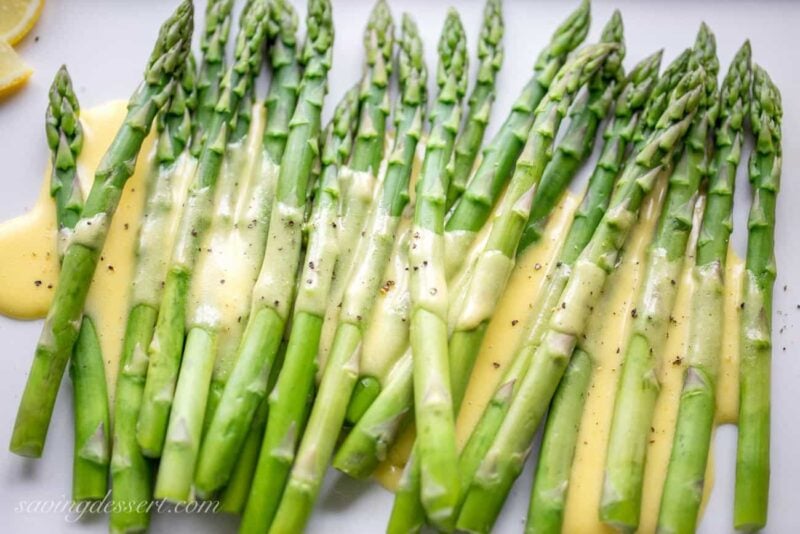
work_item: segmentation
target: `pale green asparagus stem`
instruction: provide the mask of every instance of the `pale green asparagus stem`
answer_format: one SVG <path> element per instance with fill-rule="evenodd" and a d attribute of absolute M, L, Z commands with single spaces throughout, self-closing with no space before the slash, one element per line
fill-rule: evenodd
<path fill-rule="evenodd" d="M 623 358 L 623 362 L 612 419 L 606 461 L 600 516 L 604 522 L 624 528 L 636 528 L 639 521 L 646 451 L 659 387 L 657 367 L 667 336 L 667 329 L 677 293 L 693 219 L 694 207 L 701 179 L 707 172 L 709 157 L 709 134 L 714 129 L 718 113 L 716 76 L 718 69 L 715 38 L 704 23 L 698 34 L 691 62 L 701 65 L 708 77 L 697 117 L 686 138 L 683 154 L 669 178 L 668 189 L 656 232 L 648 252 L 648 262 L 635 307 L 637 313 Z"/>
<path fill-rule="evenodd" d="M 755 139 L 755 150 L 750 160 L 749 173 L 753 196 L 748 222 L 748 244 L 745 271 L 741 333 L 739 424 L 734 512 L 734 525 L 737 529 L 753 531 L 764 527 L 767 521 L 770 463 L 770 391 L 772 292 L 776 271 L 774 244 L 776 198 L 779 190 L 782 158 L 781 137 L 782 106 L 780 93 L 764 69 L 756 65 L 753 69 L 753 93 L 751 105 L 750 121 Z"/>
<path fill-rule="evenodd" d="M 237 38 L 234 64 L 229 67 L 221 82 L 221 94 L 203 139 L 205 139 L 185 202 L 160 300 L 157 323 L 148 351 L 149 363 L 137 427 L 137 439 L 144 454 L 151 457 L 161 457 L 185 339 L 186 311 L 193 268 L 198 258 L 202 240 L 211 223 L 213 208 L 214 193 L 222 167 L 232 119 L 238 108 L 240 100 L 248 94 L 248 87 L 252 81 L 252 71 L 260 66 L 264 31 L 260 18 L 266 8 L 261 0 L 251 4 L 241 23 Z"/>
<path fill-rule="evenodd" d="M 414 361 L 415 416 L 418 435 L 418 451 L 422 468 L 421 500 L 430 520 L 440 528 L 453 527 L 455 504 L 458 498 L 455 425 L 449 379 L 447 340 L 448 297 L 445 276 L 444 228 L 448 182 L 447 164 L 452 154 L 462 112 L 462 100 L 466 90 L 468 71 L 468 56 L 466 50 L 466 37 L 457 12 L 450 10 L 448 15 L 439 45 L 440 63 L 437 74 L 438 96 L 432 112 L 432 123 L 417 189 L 416 202 L 409 246 L 410 290 L 411 301 L 410 340 Z"/>
<path fill-rule="evenodd" d="M 716 387 L 722 343 L 722 319 L 724 311 L 724 274 L 732 223 L 733 196 L 737 169 L 741 155 L 745 119 L 748 110 L 750 89 L 750 44 L 746 41 L 733 60 L 721 89 L 719 101 L 713 105 L 719 107 L 720 123 L 715 132 L 716 153 L 707 188 L 707 200 L 696 247 L 689 324 L 689 334 L 686 358 L 688 366 L 684 379 L 669 465 L 662 495 L 658 523 L 660 532 L 668 533 L 695 532 L 701 501 L 716 407 Z"/>
<path fill-rule="evenodd" d="M 446 279 L 450 282 L 462 264 L 478 231 L 483 225 L 503 186 L 510 176 L 533 120 L 533 112 L 567 56 L 585 37 L 589 22 L 589 4 L 585 1 L 555 32 L 548 47 L 541 53 L 532 79 L 526 86 L 500 130 L 485 150 L 482 161 L 461 202 L 472 206 L 462 208 L 464 214 L 457 223 L 452 212 L 445 228 Z M 412 404 L 411 350 L 398 346 L 393 351 L 397 356 L 382 366 L 397 364 L 397 368 L 390 373 L 378 397 L 372 401 L 342 447 L 337 464 L 348 464 L 348 472 L 360 471 L 362 477 L 371 472 L 394 440 L 404 418 Z M 408 297 L 396 292 L 406 291 L 404 282 L 398 282 L 397 287 L 389 287 L 398 306 L 405 308 Z M 398 319 L 402 328 L 409 320 L 401 313 Z M 405 263 L 400 260 L 397 269 L 405 269 Z M 404 280 L 407 276 L 401 271 L 399 278 Z M 408 331 L 405 325 L 405 339 Z M 485 213 L 483 207 L 489 205 Z"/>
<path fill-rule="evenodd" d="M 547 94 L 538 106 L 534 123 L 505 195 L 492 219 L 487 242 L 480 252 L 465 284 L 465 290 L 449 341 L 449 378 L 454 408 L 459 407 L 487 325 L 512 270 L 518 242 L 530 213 L 532 203 L 552 152 L 552 147 L 562 119 L 566 114 L 572 100 L 581 88 L 604 63 L 610 52 L 616 50 L 616 46 L 601 44 L 583 49 L 572 61 L 568 61 L 556 77 Z M 397 495 L 396 512 L 392 516 L 392 529 L 400 530 L 403 522 L 418 524 L 420 519 L 410 517 L 403 519 L 399 510 L 410 510 L 414 507 L 400 501 L 417 499 L 414 488 L 404 485 Z M 619 14 L 614 15 L 604 36 L 611 42 L 621 39 L 622 22 Z M 424 483 L 426 477 L 423 462 L 417 467 L 412 461 L 406 469 L 421 469 L 421 479 Z M 415 382 L 415 406 L 417 410 L 417 427 L 419 432 L 419 399 Z M 424 453 L 419 449 L 415 457 L 424 461 Z M 457 513 L 458 500 L 453 505 L 453 513 Z M 619 67 L 619 59 L 613 59 L 612 63 Z M 416 480 L 416 476 L 410 475 L 407 480 Z"/>

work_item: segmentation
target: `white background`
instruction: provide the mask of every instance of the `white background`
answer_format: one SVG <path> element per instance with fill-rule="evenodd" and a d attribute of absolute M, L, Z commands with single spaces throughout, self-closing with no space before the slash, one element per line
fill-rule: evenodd
<path fill-rule="evenodd" d="M 751 38 L 755 60 L 768 69 L 785 97 L 783 188 L 779 202 L 777 251 L 779 272 L 775 290 L 772 479 L 769 533 L 800 532 L 800 454 L 800 427 L 797 415 L 800 363 L 796 353 L 800 307 L 798 230 L 800 217 L 794 204 L 800 202 L 800 108 L 800 63 L 797 50 L 800 3 L 778 2 L 669 1 L 645 2 L 595 0 L 589 41 L 595 41 L 614 7 L 621 9 L 625 23 L 628 67 L 660 47 L 665 47 L 665 64 L 693 41 L 699 23 L 704 19 L 716 33 L 722 73 L 745 37 Z M 47 88 L 59 64 L 68 64 L 82 106 L 87 108 L 112 99 L 127 98 L 137 84 L 159 26 L 178 1 L 50 0 L 37 26 L 16 49 L 36 71 L 27 88 L 0 102 L 0 221 L 21 214 L 34 203 L 48 156 L 43 125 Z M 14 512 L 21 501 L 37 499 L 61 499 L 69 495 L 71 482 L 72 420 L 68 380 L 60 393 L 43 459 L 32 461 L 13 456 L 5 450 L 41 323 L 17 322 L 0 317 L 0 530 L 11 533 L 38 532 L 105 532 L 106 517 L 94 517 L 75 525 L 58 514 L 27 515 Z M 504 0 L 506 58 L 498 80 L 498 96 L 487 135 L 493 135 L 530 74 L 533 62 L 557 25 L 578 2 Z M 331 471 L 308 530 L 312 532 L 383 532 L 392 497 L 373 483 L 353 482 Z M 333 0 L 337 35 L 325 117 L 329 117 L 334 102 L 359 78 L 362 58 L 361 37 L 372 0 Z M 736 428 L 721 428 L 716 437 L 716 482 L 700 532 L 718 533 L 731 532 Z M 437 0 L 389 0 L 396 21 L 404 10 L 415 16 L 424 39 L 429 67 L 434 73 L 435 46 L 448 4 Z M 227 532 L 235 530 L 235 519 L 214 516 L 172 517 L 163 515 L 153 519 L 152 532 Z M 523 527 L 532 472 L 530 464 L 510 495 L 496 532 L 520 532 Z M 469 37 L 472 64 L 483 4 L 483 0 L 455 0 Z M 749 190 L 741 174 L 737 190 L 734 244 L 741 255 L 744 251 L 744 232 Z M 201 23 L 205 1 L 199 0 L 197 13 Z M 295 0 L 302 19 L 306 8 Z"/>

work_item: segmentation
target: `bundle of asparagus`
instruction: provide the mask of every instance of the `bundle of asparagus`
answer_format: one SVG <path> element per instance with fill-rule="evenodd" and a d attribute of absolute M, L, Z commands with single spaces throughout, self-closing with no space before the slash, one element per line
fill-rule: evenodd
<path fill-rule="evenodd" d="M 396 491 L 388 532 L 417 532 L 428 522 L 436 529 L 490 532 L 529 453 L 539 424 L 549 408 L 530 499 L 526 532 L 561 531 L 584 404 L 597 364 L 585 337 L 589 318 L 620 258 L 647 196 L 657 183 L 666 191 L 649 252 L 617 388 L 598 516 L 613 528 L 639 527 L 648 435 L 659 393 L 659 367 L 696 212 L 704 208 L 693 258 L 685 375 L 658 521 L 664 532 L 690 532 L 696 529 L 715 415 L 734 186 L 749 117 L 755 145 L 750 161 L 751 203 L 741 329 L 740 424 L 734 524 L 754 530 L 766 524 L 769 466 L 769 378 L 775 213 L 781 158 L 781 106 L 779 92 L 762 68 L 752 67 L 749 41 L 739 49 L 718 92 L 715 36 L 703 23 L 694 44 L 659 74 L 662 52 L 646 57 L 625 74 L 622 16 L 615 10 L 596 44 L 583 46 L 590 20 L 587 0 L 557 29 L 505 121 L 480 155 L 503 59 L 503 24 L 501 0 L 486 1 L 477 46 L 478 73 L 465 107 L 470 64 L 465 29 L 456 10 L 448 11 L 437 49 L 436 91 L 429 111 L 423 42 L 413 18 L 404 13 L 397 38 L 388 4 L 378 0 L 366 24 L 364 74 L 339 102 L 326 129 L 321 126 L 335 34 L 330 0 L 308 0 L 304 40 L 298 45 L 298 16 L 287 0 L 248 0 L 242 10 L 231 64 L 224 53 L 232 24 L 233 0 L 208 0 L 197 66 L 190 51 L 192 4 L 185 1 L 163 26 L 143 79 L 85 200 L 76 174 L 83 138 L 79 105 L 64 67 L 51 86 L 46 122 L 62 270 L 15 424 L 10 450 L 26 456 L 40 456 L 62 373 L 70 360 L 75 409 L 74 500 L 103 499 L 111 466 L 112 532 L 146 531 L 152 498 L 177 502 L 220 498 L 223 510 L 242 515 L 241 532 L 300 532 L 307 525 L 329 464 L 355 478 L 371 476 L 403 430 L 417 432 Z M 581 201 L 559 240 L 540 291 L 526 296 L 530 309 L 511 359 L 461 450 L 456 441 L 456 422 L 478 354 L 519 260 L 540 243 L 571 182 L 590 157 L 600 130 L 604 140 Z M 150 154 L 144 205 L 111 426 L 103 362 L 97 322 L 82 309 L 112 216 L 154 120 L 158 138 Z M 262 103 L 256 83 L 265 56 L 272 77 Z"/>

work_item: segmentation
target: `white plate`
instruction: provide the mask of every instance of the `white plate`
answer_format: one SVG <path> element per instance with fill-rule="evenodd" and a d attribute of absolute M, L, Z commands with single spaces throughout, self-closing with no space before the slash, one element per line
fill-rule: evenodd
<path fill-rule="evenodd" d="M 643 2 L 595 0 L 589 42 L 595 40 L 614 7 L 621 9 L 625 23 L 628 66 L 661 47 L 665 47 L 665 63 L 692 43 L 699 23 L 704 19 L 716 34 L 722 73 L 745 36 L 751 39 L 755 61 L 767 68 L 785 97 L 783 188 L 779 201 L 777 251 L 779 272 L 775 290 L 771 499 L 768 533 L 800 532 L 800 516 L 796 509 L 800 492 L 800 427 L 796 411 L 800 386 L 800 361 L 795 354 L 800 336 L 797 319 L 800 315 L 800 252 L 796 233 L 800 227 L 800 211 L 792 204 L 800 202 L 800 60 L 797 50 L 800 3 L 762 2 Z M 59 64 L 68 64 L 82 106 L 87 108 L 112 99 L 127 98 L 136 86 L 160 24 L 178 1 L 99 2 L 95 0 L 49 1 L 38 24 L 17 50 L 36 71 L 27 88 L 0 102 L 0 221 L 18 215 L 34 203 L 48 156 L 43 125 L 47 88 Z M 0 451 L 0 514 L 3 532 L 105 532 L 107 518 L 95 516 L 75 525 L 58 513 L 26 514 L 16 511 L 25 500 L 63 500 L 71 491 L 72 430 L 69 383 L 65 380 L 54 415 L 43 459 L 32 461 Z M 506 58 L 498 82 L 498 96 L 487 135 L 494 133 L 530 74 L 534 60 L 557 25 L 578 2 L 504 0 Z M 383 532 L 392 497 L 375 484 L 355 482 L 330 472 L 308 532 Z M 5 348 L 0 356 L 0 447 L 8 443 L 16 410 L 40 327 L 40 322 L 17 322 L 0 317 L 0 340 Z M 362 56 L 362 32 L 373 0 L 333 0 L 336 29 L 336 43 L 325 116 L 329 117 L 333 104 L 360 75 Z M 716 483 L 700 531 L 714 533 L 731 532 L 736 428 L 724 427 L 716 434 Z M 389 0 L 395 19 L 405 10 L 415 17 L 424 39 L 429 68 L 435 68 L 435 46 L 448 3 L 430 0 Z M 154 518 L 151 532 L 227 532 L 235 530 L 235 520 L 226 517 L 161 515 Z M 531 472 L 530 464 L 511 494 L 496 528 L 496 532 L 521 532 L 526 513 Z M 481 17 L 483 0 L 456 0 L 474 53 Z M 734 243 L 741 255 L 749 192 L 741 174 L 736 198 Z M 303 18 L 304 2 L 293 0 Z M 200 23 L 205 1 L 197 1 Z"/>

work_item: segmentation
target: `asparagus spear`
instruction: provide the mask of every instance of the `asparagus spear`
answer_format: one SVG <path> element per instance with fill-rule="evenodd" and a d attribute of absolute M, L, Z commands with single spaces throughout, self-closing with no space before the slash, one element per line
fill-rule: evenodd
<path fill-rule="evenodd" d="M 504 184 L 510 176 L 533 120 L 533 112 L 568 54 L 586 37 L 589 20 L 589 3 L 585 1 L 555 32 L 548 47 L 541 52 L 535 68 L 534 76 L 523 91 L 501 129 L 485 150 L 481 163 L 474 176 L 482 178 L 470 181 L 463 199 L 464 204 L 470 202 L 481 212 L 474 212 L 474 223 L 467 227 L 462 224 L 451 224 L 454 214 L 450 212 L 450 218 L 445 227 L 445 253 L 447 281 L 451 281 L 464 262 L 464 258 L 478 231 L 482 227 Z M 382 368 L 393 367 L 382 385 L 382 391 L 373 399 L 374 393 L 362 395 L 368 399 L 354 399 L 353 404 L 368 405 L 340 449 L 334 464 L 353 476 L 366 477 L 384 456 L 388 447 L 393 441 L 412 404 L 412 357 L 410 349 L 403 351 L 400 344 L 394 351 L 387 351 Z M 402 294 L 405 284 L 398 281 L 394 292 L 392 305 L 405 309 L 407 297 Z M 396 324 L 407 332 L 407 313 L 393 312 Z M 405 264 L 401 261 L 396 270 L 403 280 Z M 394 337 L 405 337 L 395 333 Z"/>
<path fill-rule="evenodd" d="M 143 83 L 132 96 L 126 118 L 96 171 L 94 183 L 74 230 L 70 234 L 55 296 L 42 332 L 28 379 L 20 404 L 10 444 L 10 451 L 24 456 L 37 457 L 41 455 L 60 382 L 78 335 L 78 328 L 86 296 L 108 229 L 109 222 L 117 207 L 124 183 L 133 171 L 138 153 L 159 108 L 167 101 L 176 84 L 174 80 L 182 71 L 188 51 L 192 28 L 193 10 L 190 3 L 184 1 L 162 27 L 145 71 Z"/>
<path fill-rule="evenodd" d="M 219 328 L 222 320 L 217 310 L 221 297 L 212 292 L 206 295 L 207 285 L 200 288 L 201 296 L 192 298 L 193 306 L 187 306 L 192 278 L 200 284 L 216 271 L 212 255 L 217 246 L 224 256 L 224 241 L 250 243 L 248 254 L 244 260 L 243 273 L 254 273 L 263 249 L 259 244 L 263 241 L 270 176 L 261 174 L 250 187 L 250 172 L 241 145 L 249 126 L 249 115 L 253 97 L 253 84 L 261 65 L 261 49 L 265 36 L 266 3 L 256 0 L 247 5 L 242 15 L 235 51 L 235 61 L 222 80 L 222 93 L 215 117 L 227 120 L 214 130 L 219 131 L 204 148 L 182 222 L 181 237 L 175 249 L 151 350 L 155 348 L 165 366 L 160 368 L 159 382 L 151 382 L 153 367 L 149 371 L 137 435 L 144 452 L 163 451 L 154 493 L 157 497 L 182 502 L 189 497 L 215 355 L 225 350 Z M 172 366 L 179 363 L 182 350 L 185 354 L 176 385 Z M 238 194 L 249 196 L 245 201 L 237 200 L 237 179 L 244 184 Z M 219 189 L 215 206 L 210 196 L 213 189 Z M 185 350 L 183 344 L 185 325 L 189 328 Z M 175 280 L 175 292 L 170 296 L 170 280 Z M 200 260 L 199 248 L 210 255 Z M 166 311 L 173 320 L 162 323 Z M 237 229 L 236 238 L 232 240 L 233 228 Z M 213 151 L 211 157 L 203 164 L 207 154 Z M 206 247 L 199 245 L 204 236 Z M 150 405 L 156 409 L 144 412 Z M 236 338 L 227 340 L 235 345 Z"/>
<path fill-rule="evenodd" d="M 560 158 L 548 166 L 552 153 L 552 148 L 560 123 L 573 99 L 583 85 L 590 81 L 603 86 L 603 95 L 592 102 L 595 118 L 592 122 L 599 121 L 596 114 L 601 111 L 604 116 L 613 94 L 604 90 L 615 85 L 611 80 L 619 78 L 624 49 L 618 46 L 623 40 L 623 27 L 620 13 L 616 10 L 604 30 L 600 45 L 585 48 L 571 61 L 564 66 L 536 111 L 536 119 L 508 190 L 493 219 L 488 241 L 472 272 L 461 310 L 451 337 L 453 369 L 451 379 L 456 384 L 458 405 L 463 396 L 487 326 L 513 267 L 520 237 L 530 216 L 551 212 L 577 169 Z M 581 122 L 573 119 L 565 137 L 555 154 L 577 153 L 573 145 L 581 146 L 584 153 L 589 152 L 596 127 L 583 130 Z M 591 138 L 581 138 L 589 132 Z M 537 213 L 531 212 L 536 205 Z"/>
<path fill-rule="evenodd" d="M 224 38 L 222 34 L 209 30 L 224 24 L 230 11 L 230 2 L 210 2 L 206 12 L 206 35 L 203 39 L 203 61 L 195 81 L 195 67 L 191 53 L 183 77 L 183 83 L 178 86 L 167 109 L 163 110 L 158 124 L 161 130 L 156 150 L 158 163 L 153 170 L 145 202 L 144 222 L 138 237 L 136 255 L 137 265 L 117 379 L 114 412 L 112 468 L 113 504 L 111 519 L 111 531 L 122 532 L 146 528 L 149 515 L 140 503 L 148 503 L 152 498 L 151 467 L 144 457 L 136 438 L 136 427 L 148 365 L 146 350 L 151 341 L 157 317 L 163 282 L 166 276 L 170 252 L 177 229 L 181 207 L 185 200 L 188 180 L 193 173 L 197 162 L 195 150 L 203 142 L 199 124 L 210 122 L 208 117 L 201 120 L 199 106 L 208 95 L 201 87 L 215 86 L 214 73 L 220 69 L 211 66 L 222 61 L 214 52 L 218 46 L 213 44 L 215 39 Z"/>
<path fill-rule="evenodd" d="M 269 398 L 269 414 L 252 485 L 240 526 L 240 532 L 263 532 L 271 522 L 278 505 L 294 454 L 296 444 L 302 433 L 309 399 L 313 391 L 317 350 L 326 301 L 328 297 L 338 250 L 336 231 L 338 208 L 338 170 L 349 155 L 358 107 L 358 89 L 354 88 L 347 92 L 334 111 L 334 116 L 325 133 L 322 154 L 322 176 L 311 217 L 309 241 L 297 296 L 293 321 L 285 362 Z"/>
<path fill-rule="evenodd" d="M 464 194 L 454 204 L 446 225 L 447 248 L 455 250 L 447 253 L 449 258 L 458 258 L 458 261 L 448 261 L 448 278 L 464 256 L 475 236 L 488 219 L 496 201 L 512 173 L 533 122 L 535 110 L 569 54 L 583 41 L 588 31 L 590 19 L 590 6 L 588 0 L 583 0 L 580 5 L 562 24 L 554 33 L 548 46 L 540 53 L 534 68 L 534 74 L 513 106 L 511 112 L 498 132 L 484 150 L 481 163 L 467 184 Z"/>
<path fill-rule="evenodd" d="M 454 415 L 450 392 L 447 345 L 447 323 L 448 303 L 444 256 L 444 223 L 448 182 L 447 163 L 451 157 L 460 122 L 462 99 L 466 89 L 468 70 L 465 33 L 457 12 L 451 9 L 448 13 L 439 46 L 440 63 L 437 73 L 438 96 L 432 112 L 432 123 L 417 189 L 416 202 L 409 249 L 411 311 L 410 338 L 414 362 L 415 411 L 419 445 L 418 450 L 423 471 L 421 499 L 431 522 L 445 528 L 452 520 L 454 502 L 458 496 Z"/>
<path fill-rule="evenodd" d="M 613 117 L 604 134 L 605 141 L 601 155 L 591 176 L 582 202 L 575 215 L 550 276 L 548 285 L 542 294 L 537 297 L 532 316 L 515 359 L 501 381 L 501 386 L 479 425 L 482 430 L 486 429 L 487 415 L 505 404 L 497 396 L 505 384 L 517 382 L 527 369 L 532 354 L 564 288 L 570 272 L 583 249 L 590 239 L 608 206 L 614 184 L 644 107 L 656 82 L 661 56 L 659 52 L 639 63 L 629 75 L 617 100 Z M 592 372 L 592 363 L 589 355 L 580 349 L 576 349 L 552 402 L 546 426 L 532 491 L 526 532 L 561 532 L 573 454 L 586 391 Z"/>
<path fill-rule="evenodd" d="M 487 0 L 484 8 L 482 25 L 478 43 L 477 54 L 479 62 L 477 77 L 470 96 L 464 129 L 459 133 L 454 150 L 452 174 L 447 192 L 447 210 L 451 207 L 464 191 L 469 177 L 473 170 L 489 119 L 495 96 L 495 86 L 497 73 L 502 65 L 503 57 L 502 39 L 503 35 L 502 5 L 500 0 Z"/>
<path fill-rule="evenodd" d="M 470 98 L 463 129 L 459 132 L 448 169 L 450 176 L 447 203 L 448 210 L 463 192 L 468 176 L 472 172 L 488 121 L 495 94 L 496 75 L 503 61 L 502 41 L 503 31 L 502 6 L 499 0 L 487 0 L 477 50 L 479 62 L 478 73 Z M 406 336 L 390 334 L 400 354 L 383 345 L 379 354 L 368 354 L 369 341 L 364 345 L 362 376 L 356 386 L 348 409 L 347 420 L 355 425 L 379 394 L 386 375 L 386 368 L 394 364 L 405 350 L 408 340 Z M 383 324 L 399 321 L 405 323 L 409 320 L 405 312 L 401 318 L 397 315 L 398 299 L 388 298 L 383 300 L 374 312 L 375 318 L 379 313 L 384 319 Z M 407 301 L 407 287 L 397 287 L 398 278 L 406 278 L 395 269 L 391 278 L 393 295 L 398 295 L 400 301 Z M 346 462 L 339 465 L 334 461 L 336 467 L 348 473 L 351 468 L 359 470 L 351 472 L 352 476 L 366 476 L 362 465 L 352 463 L 344 456 L 340 456 Z M 368 331 L 368 335 L 381 336 L 389 332 Z M 394 263 L 403 255 L 393 252 Z M 411 228 L 406 228 L 400 235 L 405 236 Z M 397 325 L 407 331 L 407 325 Z M 400 244 L 398 239 L 396 250 Z"/>
<path fill-rule="evenodd" d="M 341 318 L 337 328 L 330 356 L 304 438 L 301 443 L 294 469 L 276 518 L 275 529 L 290 530 L 305 520 L 303 506 L 308 507 L 317 493 L 339 429 L 346 415 L 349 399 L 356 384 L 361 361 L 368 356 L 361 353 L 366 325 L 392 251 L 403 212 L 408 200 L 408 187 L 412 163 L 421 131 L 424 105 L 424 85 L 426 74 L 419 37 L 415 26 L 409 17 L 404 17 L 400 56 L 400 72 L 401 98 L 397 105 L 397 137 L 363 241 L 359 246 L 342 304 Z M 449 74 L 452 47 L 459 43 L 450 41 L 439 49 L 442 60 L 438 80 L 441 84 Z M 449 17 L 445 27 L 458 22 Z"/>
<path fill-rule="evenodd" d="M 266 222 L 270 221 L 281 160 L 285 149 L 291 121 L 298 99 L 301 71 L 301 61 L 297 49 L 296 36 L 298 22 L 296 12 L 282 0 L 272 3 L 266 31 L 272 69 L 272 79 L 265 102 L 266 114 L 267 118 L 263 136 L 262 175 L 269 184 L 267 196 L 263 200 L 262 206 L 267 210 L 261 214 Z M 219 350 L 214 366 L 204 422 L 204 433 L 211 423 L 222 396 L 227 380 L 235 365 L 239 341 L 242 333 L 230 340 L 232 350 Z M 254 265 L 260 264 L 265 253 L 268 225 L 265 224 L 257 245 L 258 253 Z"/>
<path fill-rule="evenodd" d="M 702 92 L 705 75 L 701 67 L 686 75 L 671 94 L 667 108 L 658 121 L 656 129 L 640 146 L 621 177 L 611 200 L 610 205 L 591 240 L 581 254 L 559 300 L 560 304 L 549 321 L 548 328 L 532 359 L 530 368 L 522 379 L 507 415 L 473 475 L 465 473 L 469 486 L 457 525 L 460 529 L 476 532 L 484 532 L 491 528 L 514 481 L 522 468 L 538 424 L 560 380 L 577 341 L 584 331 L 588 314 L 602 291 L 604 283 L 616 264 L 619 252 L 644 198 L 691 124 Z"/>
<path fill-rule="evenodd" d="M 322 106 L 327 87 L 327 74 L 330 67 L 333 39 L 330 3 L 326 0 L 315 0 L 309 4 L 308 33 L 302 56 L 305 66 L 297 108 L 291 121 L 285 155 L 281 167 L 264 263 L 254 290 L 253 311 L 232 372 L 204 441 L 195 475 L 197 490 L 206 494 L 223 486 L 228 480 L 257 408 L 267 393 L 267 378 L 270 374 L 285 323 L 287 319 L 300 260 L 301 227 L 305 216 L 305 206 L 313 163 L 317 155 Z M 286 303 L 274 305 L 276 301 Z"/>
<path fill-rule="evenodd" d="M 740 160 L 744 123 L 748 108 L 750 88 L 750 44 L 746 41 L 736 54 L 723 83 L 719 103 L 720 122 L 715 133 L 716 153 L 707 188 L 707 201 L 697 244 L 692 275 L 694 280 L 689 321 L 689 338 L 686 357 L 688 365 L 684 379 L 669 466 L 662 495 L 658 524 L 663 532 L 692 532 L 696 530 L 716 405 L 715 390 L 722 342 L 721 317 L 723 313 L 725 265 L 732 226 L 731 220 L 736 172 Z"/>
<path fill-rule="evenodd" d="M 75 415 L 74 429 L 75 433 L 73 465 L 73 501 L 100 499 L 107 493 L 108 466 L 110 457 L 108 397 L 102 355 L 92 320 L 84 316 L 70 363 L 70 373 L 73 383 L 73 400 Z M 46 115 L 46 131 L 48 144 L 52 153 L 52 167 L 50 192 L 55 201 L 57 226 L 60 232 L 72 230 L 79 220 L 83 201 L 77 170 L 77 160 L 83 145 L 83 130 L 79 120 L 80 108 L 66 67 L 62 66 L 57 73 L 49 91 L 49 104 Z"/>
<path fill-rule="evenodd" d="M 781 136 L 782 105 L 779 91 L 763 68 L 755 64 L 753 71 L 753 92 L 750 117 L 755 143 L 755 150 L 750 160 L 749 173 L 753 196 L 748 223 L 748 244 L 746 261 L 741 334 L 739 426 L 738 434 L 734 518 L 735 529 L 756 530 L 766 525 L 769 487 L 770 389 L 772 290 L 776 274 L 774 252 L 775 208 L 780 179 L 782 157 Z"/>
<path fill-rule="evenodd" d="M 709 152 L 708 137 L 715 125 L 718 107 L 713 105 L 717 99 L 716 75 L 718 68 L 714 36 L 704 23 L 697 36 L 692 59 L 703 67 L 708 77 L 697 117 L 686 138 L 686 148 L 670 177 L 667 194 L 656 232 L 650 247 L 647 267 L 635 308 L 637 313 L 624 355 L 610 431 L 600 509 L 600 519 L 609 524 L 637 528 L 639 520 L 646 447 L 659 388 L 657 368 L 677 290 L 691 228 L 698 187 L 708 165 Z"/>
<path fill-rule="evenodd" d="M 217 105 L 204 134 L 204 144 L 183 210 L 160 300 L 157 322 L 148 351 L 149 362 L 136 431 L 137 439 L 143 453 L 151 457 L 161 456 L 184 344 L 187 302 L 192 273 L 204 234 L 210 225 L 214 192 L 222 166 L 232 116 L 238 108 L 239 102 L 247 93 L 253 70 L 260 66 L 264 33 L 261 18 L 266 9 L 262 0 L 250 4 L 242 21 L 237 39 L 234 64 L 229 66 L 220 83 L 221 93 Z"/>

